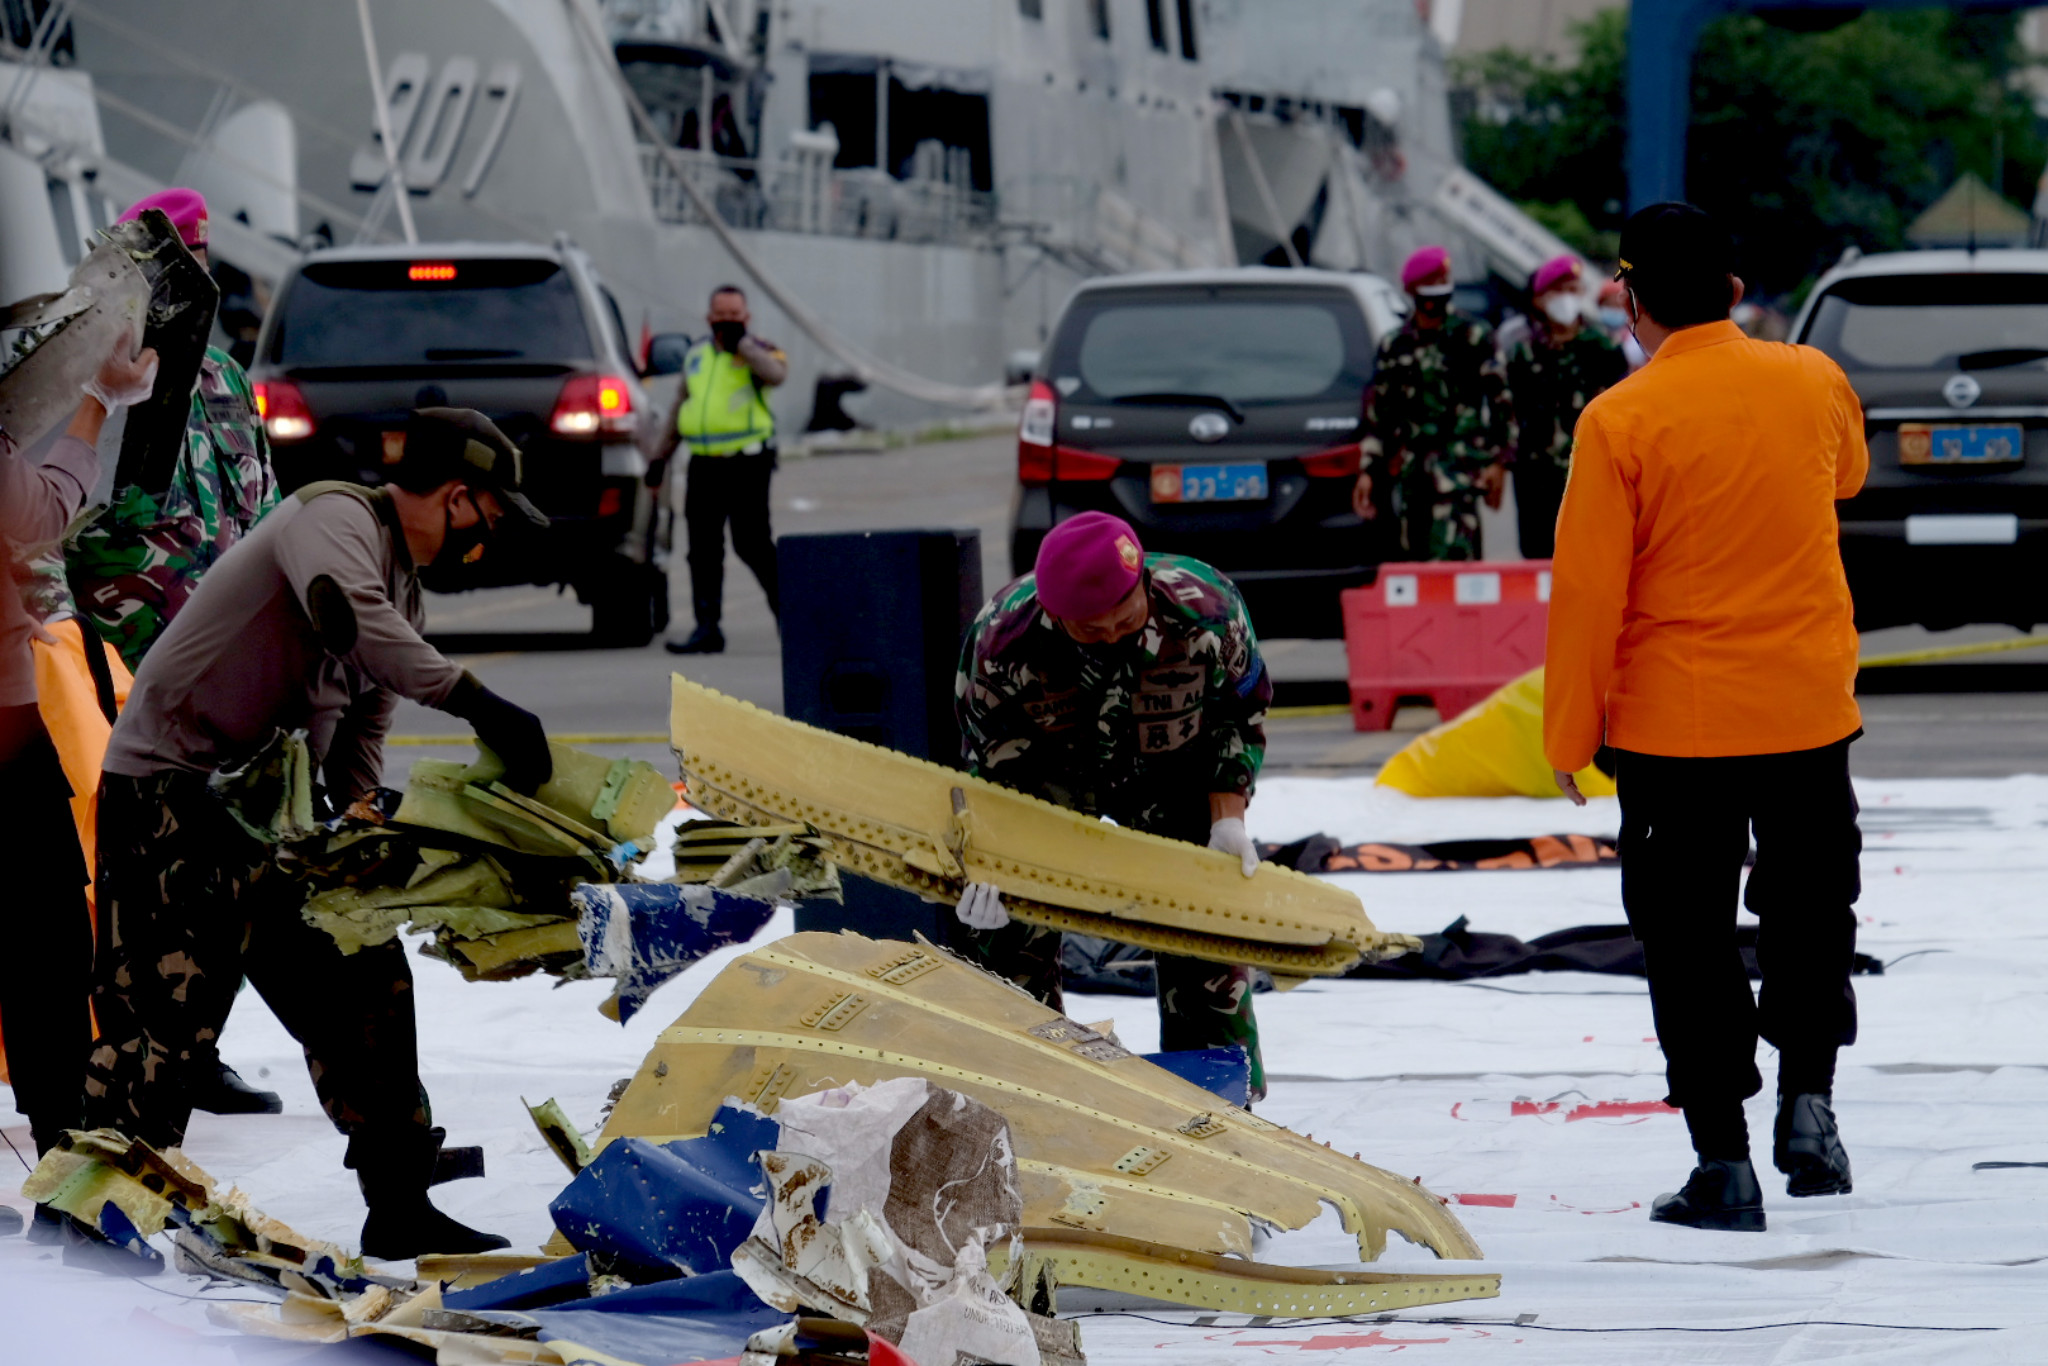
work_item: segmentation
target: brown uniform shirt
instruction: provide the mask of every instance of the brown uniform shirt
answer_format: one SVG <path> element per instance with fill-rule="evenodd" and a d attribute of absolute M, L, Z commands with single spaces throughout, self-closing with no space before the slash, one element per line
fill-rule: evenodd
<path fill-rule="evenodd" d="M 413 564 L 387 494 L 340 486 L 314 487 L 282 502 L 212 568 L 143 662 L 107 750 L 105 771 L 137 778 L 168 769 L 205 773 L 243 763 L 280 731 L 303 730 L 333 799 L 350 803 L 381 782 L 383 741 L 400 696 L 437 708 L 461 679 L 461 669 L 422 639 L 424 612 Z"/>

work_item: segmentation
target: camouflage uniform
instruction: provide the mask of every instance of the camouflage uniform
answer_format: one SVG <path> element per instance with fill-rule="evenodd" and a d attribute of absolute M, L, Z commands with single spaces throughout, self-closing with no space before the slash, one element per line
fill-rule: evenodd
<path fill-rule="evenodd" d="M 1574 427 L 1590 400 L 1628 375 L 1628 364 L 1621 350 L 1596 327 L 1584 326 L 1570 340 L 1556 340 L 1546 319 L 1532 319 L 1530 335 L 1512 345 L 1506 357 L 1507 384 L 1512 395 L 1518 428 L 1513 464 L 1521 553 L 1528 558 L 1549 558 L 1554 550 L 1555 527 L 1570 463 Z"/>
<path fill-rule="evenodd" d="M 1397 512 L 1404 537 L 1403 553 L 1411 560 L 1471 560 L 1481 558 L 1478 481 L 1484 469 L 1506 458 L 1515 441 L 1515 426 L 1503 367 L 1486 324 L 1448 311 L 1440 328 L 1421 329 L 1412 318 L 1382 343 L 1364 415 L 1363 470 L 1374 477 L 1374 495 L 1383 511 Z"/>
<path fill-rule="evenodd" d="M 431 1122 L 419 1076 L 411 978 L 402 938 L 344 955 L 330 935 L 306 922 L 299 913 L 306 892 L 234 818 L 203 775 L 167 769 L 143 778 L 105 773 L 100 790 L 98 963 L 92 1001 L 99 1034 L 85 1070 L 86 1127 L 111 1127 L 160 1148 L 181 1144 L 192 1109 L 185 1081 L 212 1063 L 214 1045 L 244 974 L 303 1048 L 322 1108 L 339 1130 L 351 1137 L 351 1166 L 360 1146 L 402 1140 Z"/>
<path fill-rule="evenodd" d="M 1150 554 L 1146 561 L 1151 617 L 1137 637 L 1113 645 L 1085 647 L 1073 641 L 1039 605 L 1033 575 L 1014 581 L 982 609 L 969 633 L 956 680 L 956 703 L 969 771 L 1083 813 L 1109 817 L 1120 825 L 1202 845 L 1208 841 L 1210 793 L 1251 795 L 1264 754 L 1264 717 L 1273 692 L 1244 603 L 1231 583 L 1211 567 L 1183 557 Z M 1265 1095 L 1264 1077 L 1252 1004 L 1250 968 L 1156 954 L 1162 1049 L 1170 1051 L 1237 1045 L 1251 1058 L 1253 1098 Z M 958 929 L 955 946 L 1057 1010 L 1062 1008 L 1059 932 L 1015 921 L 993 933 Z"/>
<path fill-rule="evenodd" d="M 39 558 L 28 594 L 30 609 L 44 619 L 63 614 L 84 614 L 133 670 L 189 596 L 200 577 L 278 501 L 268 446 L 245 372 L 227 353 L 209 347 L 201 364 L 181 453 L 167 487 L 156 491 L 117 483 L 107 509 L 69 539 L 69 545 Z"/>

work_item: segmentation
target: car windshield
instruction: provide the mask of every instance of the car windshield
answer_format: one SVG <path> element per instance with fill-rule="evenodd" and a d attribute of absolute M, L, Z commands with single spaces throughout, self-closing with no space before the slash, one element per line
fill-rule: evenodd
<path fill-rule="evenodd" d="M 555 362 L 588 359 L 593 355 L 588 330 L 570 278 L 555 261 L 507 260 L 316 262 L 307 265 L 287 291 L 270 350 L 270 361 L 294 368 L 351 367 L 513 361 Z"/>
<path fill-rule="evenodd" d="M 1197 289 L 1108 292 L 1077 302 L 1076 317 L 1053 356 L 1053 379 L 1077 379 L 1086 392 L 1078 396 L 1100 402 L 1181 396 L 1243 404 L 1352 398 L 1362 394 L 1373 351 L 1356 302 L 1336 291 Z"/>
<path fill-rule="evenodd" d="M 1850 372 L 1974 369 L 2024 363 L 2041 364 L 2039 353 L 2048 352 L 2048 274 L 1881 276 L 1841 281 L 1819 303 L 1803 340 L 1822 349 Z"/>

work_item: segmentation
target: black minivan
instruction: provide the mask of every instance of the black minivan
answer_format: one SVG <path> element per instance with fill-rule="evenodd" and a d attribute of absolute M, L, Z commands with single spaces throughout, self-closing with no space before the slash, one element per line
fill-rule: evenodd
<path fill-rule="evenodd" d="M 1371 580 L 1381 538 L 1351 510 L 1364 398 L 1381 339 L 1399 325 L 1404 301 L 1390 284 L 1370 274 L 1254 268 L 1133 274 L 1087 282 L 1067 301 L 1033 378 L 1018 434 L 1018 478 L 1011 543 L 1013 572 L 1029 572 L 1044 535 L 1061 520 L 1088 510 L 1111 512 L 1133 524 L 1148 551 L 1186 554 L 1224 571 L 1244 594 L 1256 629 L 1266 637 L 1332 637 L 1342 635 L 1338 591 Z"/>
<path fill-rule="evenodd" d="M 417 406 L 457 406 L 483 411 L 523 450 L 527 492 L 553 523 L 527 554 L 486 560 L 501 583 L 568 584 L 593 611 L 593 635 L 604 644 L 644 646 L 667 622 L 666 578 L 653 553 L 653 504 L 635 431 L 648 405 L 620 311 L 581 250 L 562 240 L 552 245 L 445 243 L 345 248 L 314 252 L 283 280 L 263 325 L 250 371 L 283 489 L 326 478 L 376 484 L 402 453 L 406 417 Z"/>
<path fill-rule="evenodd" d="M 1860 630 L 1915 623 L 1935 630 L 1975 623 L 2006 623 L 2024 631 L 2048 619 L 2048 251 L 1988 249 L 1919 251 L 1848 257 L 1820 279 L 1793 328 L 1793 340 L 1821 349 L 1843 367 L 1863 406 L 1871 465 L 1862 491 L 1838 505 L 1842 553 Z"/>

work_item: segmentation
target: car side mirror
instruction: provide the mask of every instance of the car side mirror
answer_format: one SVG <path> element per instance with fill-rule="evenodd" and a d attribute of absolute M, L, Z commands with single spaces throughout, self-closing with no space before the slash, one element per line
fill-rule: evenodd
<path fill-rule="evenodd" d="M 641 374 L 644 378 L 682 373 L 685 359 L 693 340 L 688 333 L 671 332 L 656 334 L 650 340 Z"/>

